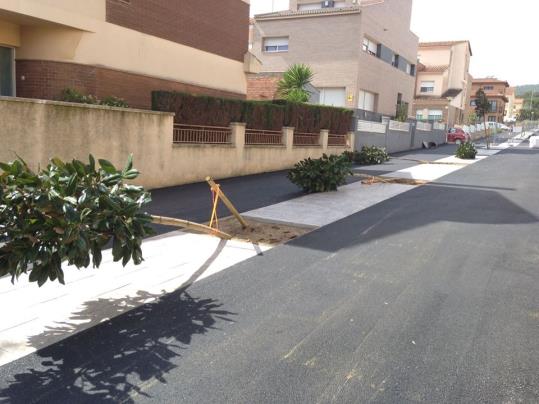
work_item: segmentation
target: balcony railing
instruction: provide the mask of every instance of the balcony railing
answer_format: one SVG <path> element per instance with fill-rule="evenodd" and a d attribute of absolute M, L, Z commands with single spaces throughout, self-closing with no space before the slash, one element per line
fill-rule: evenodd
<path fill-rule="evenodd" d="M 296 146 L 319 146 L 321 145 L 320 140 L 320 134 L 308 133 L 294 132 L 293 139 L 293 145 Z"/>
<path fill-rule="evenodd" d="M 193 144 L 231 144 L 231 129 L 228 127 L 204 126 L 190 125 L 178 124 L 174 124 L 173 133 L 173 143 L 177 143 L 184 144 L 188 143 Z"/>
<path fill-rule="evenodd" d="M 283 145 L 283 135 L 282 131 L 275 131 L 265 130 L 251 129 L 247 128 L 245 134 L 245 145 Z"/>

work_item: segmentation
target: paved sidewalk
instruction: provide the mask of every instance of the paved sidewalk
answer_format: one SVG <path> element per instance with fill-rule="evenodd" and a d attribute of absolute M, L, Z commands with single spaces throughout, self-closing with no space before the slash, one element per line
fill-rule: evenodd
<path fill-rule="evenodd" d="M 380 183 L 368 185 L 359 182 L 340 187 L 337 192 L 307 195 L 273 205 L 245 212 L 244 216 L 272 222 L 289 223 L 312 226 L 324 226 L 366 209 L 379 203 L 415 188 L 413 185 L 387 184 Z M 457 171 L 469 165 L 474 164 L 510 146 L 505 143 L 489 150 L 479 148 L 476 160 L 464 160 L 454 157 L 455 145 L 446 145 L 435 149 L 414 151 L 407 153 L 400 153 L 392 157 L 390 161 L 382 165 L 362 167 L 355 167 L 353 171 L 360 174 L 375 175 L 391 178 L 400 178 L 429 181 L 433 181 Z M 434 164 L 422 164 L 418 161 L 428 161 Z"/>
<path fill-rule="evenodd" d="M 36 283 L 29 283 L 25 275 L 13 286 L 9 277 L 0 278 L 0 305 L 3 309 L 0 327 L 0 366 L 26 355 L 137 307 L 153 301 L 166 294 L 185 287 L 244 260 L 263 254 L 270 248 L 236 240 L 226 241 L 210 236 L 175 231 L 143 242 L 144 262 L 138 266 L 131 264 L 124 268 L 120 263 L 113 263 L 111 250 L 104 251 L 102 264 L 99 270 L 89 268 L 78 271 L 73 267 L 65 268 L 66 286 L 50 282 L 39 289 Z"/>

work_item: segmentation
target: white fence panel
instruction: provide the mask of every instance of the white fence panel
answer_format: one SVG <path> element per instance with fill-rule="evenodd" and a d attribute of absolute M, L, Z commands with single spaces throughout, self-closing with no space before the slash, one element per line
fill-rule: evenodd
<path fill-rule="evenodd" d="M 390 130 L 399 131 L 403 131 L 408 132 L 410 128 L 410 124 L 406 122 L 402 122 L 396 121 L 391 120 L 389 124 L 389 128 Z"/>
<path fill-rule="evenodd" d="M 432 129 L 432 124 L 424 122 L 417 122 L 417 130 L 424 131 L 429 131 L 429 133 Z"/>
<path fill-rule="evenodd" d="M 444 123 L 434 122 L 433 127 L 436 130 L 445 130 L 445 128 L 446 128 Z"/>
<path fill-rule="evenodd" d="M 386 125 L 382 123 L 372 122 L 370 121 L 358 120 L 357 127 L 357 131 L 361 132 L 365 132 L 378 133 L 385 134 L 386 132 Z"/>

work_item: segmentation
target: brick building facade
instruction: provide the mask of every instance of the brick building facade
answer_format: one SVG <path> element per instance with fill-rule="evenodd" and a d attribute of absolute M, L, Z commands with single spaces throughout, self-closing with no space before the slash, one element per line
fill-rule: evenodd
<path fill-rule="evenodd" d="M 504 80 L 499 80 L 495 78 L 481 78 L 479 79 L 473 79 L 471 93 L 470 101 L 467 106 L 467 113 L 471 114 L 475 113 L 475 94 L 481 87 L 486 95 L 490 103 L 491 107 L 484 119 L 489 122 L 494 122 L 503 123 L 506 109 L 506 103 L 509 101 L 506 95 L 506 91 L 510 84 Z"/>
<path fill-rule="evenodd" d="M 12 4 L 0 5 L 0 48 L 9 50 L 13 63 L 0 63 L 0 69 L 11 70 L 0 74 L 4 77 L 10 76 L 13 84 L 0 91 L 0 95 L 13 95 L 30 98 L 57 99 L 64 88 L 70 87 L 99 98 L 114 96 L 124 98 L 133 107 L 150 108 L 152 90 L 170 90 L 245 99 L 247 89 L 244 68 L 244 57 L 247 51 L 249 18 L 249 5 L 247 0 L 126 0 L 50 0 L 51 5 L 43 8 L 38 0 L 22 0 Z"/>
<path fill-rule="evenodd" d="M 400 105 L 411 105 L 414 93 L 418 38 L 410 30 L 412 0 L 361 1 L 347 0 L 324 3 L 310 0 L 292 0 L 288 10 L 271 13 L 256 15 L 252 24 L 251 51 L 262 63 L 262 75 L 260 79 L 249 78 L 248 96 L 252 98 L 256 88 L 264 89 L 259 98 L 268 97 L 273 80 L 269 74 L 282 74 L 292 65 L 298 63 L 310 66 L 314 74 L 312 85 L 319 90 L 319 102 L 323 104 L 360 109 L 394 117 Z"/>

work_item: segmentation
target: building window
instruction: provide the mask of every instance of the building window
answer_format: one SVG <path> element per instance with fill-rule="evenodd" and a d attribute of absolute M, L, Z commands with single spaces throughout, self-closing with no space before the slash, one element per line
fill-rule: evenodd
<path fill-rule="evenodd" d="M 317 2 L 315 2 L 302 4 L 298 4 L 298 11 L 304 11 L 320 9 L 325 8 L 341 8 L 346 6 L 346 1 L 328 0 L 321 0 Z"/>
<path fill-rule="evenodd" d="M 490 107 L 489 112 L 496 112 L 497 110 L 497 101 L 495 100 L 491 100 L 493 101 L 489 101 L 489 103 Z"/>
<path fill-rule="evenodd" d="M 378 44 L 375 42 L 366 37 L 363 40 L 363 51 L 364 51 L 374 56 L 377 56 L 378 48 Z"/>
<path fill-rule="evenodd" d="M 421 83 L 420 92 L 423 93 L 433 93 L 434 91 L 434 81 L 422 81 Z"/>
<path fill-rule="evenodd" d="M 287 52 L 289 48 L 289 37 L 273 37 L 271 38 L 264 38 L 263 44 L 263 48 L 264 52 L 271 53 L 283 52 Z"/>
<path fill-rule="evenodd" d="M 397 54 L 393 54 L 392 59 L 392 64 L 391 62 L 392 66 L 393 66 L 398 68 L 399 64 L 399 55 Z"/>
<path fill-rule="evenodd" d="M 428 113 L 428 120 L 431 121 L 441 121 L 443 118 L 443 111 L 441 110 L 429 110 Z"/>
<path fill-rule="evenodd" d="M 0 46 L 0 96 L 14 96 L 14 50 L 11 48 Z"/>
<path fill-rule="evenodd" d="M 320 88 L 320 99 L 319 104 L 324 105 L 339 107 L 345 107 L 346 103 L 346 88 Z"/>
<path fill-rule="evenodd" d="M 421 121 L 423 120 L 423 116 L 422 111 L 417 111 L 416 114 L 416 120 Z"/>
<path fill-rule="evenodd" d="M 358 102 L 358 108 L 364 110 L 372 112 L 375 112 L 376 106 L 376 94 L 368 91 L 361 90 L 359 93 Z"/>
<path fill-rule="evenodd" d="M 495 116 L 488 116 L 488 122 L 495 122 L 497 121 L 497 117 Z"/>
<path fill-rule="evenodd" d="M 473 98 L 470 102 L 470 106 L 475 107 L 476 107 L 476 100 L 474 99 Z"/>
<path fill-rule="evenodd" d="M 490 91 L 494 90 L 494 86 L 490 85 L 485 86 L 483 87 L 484 91 Z"/>

